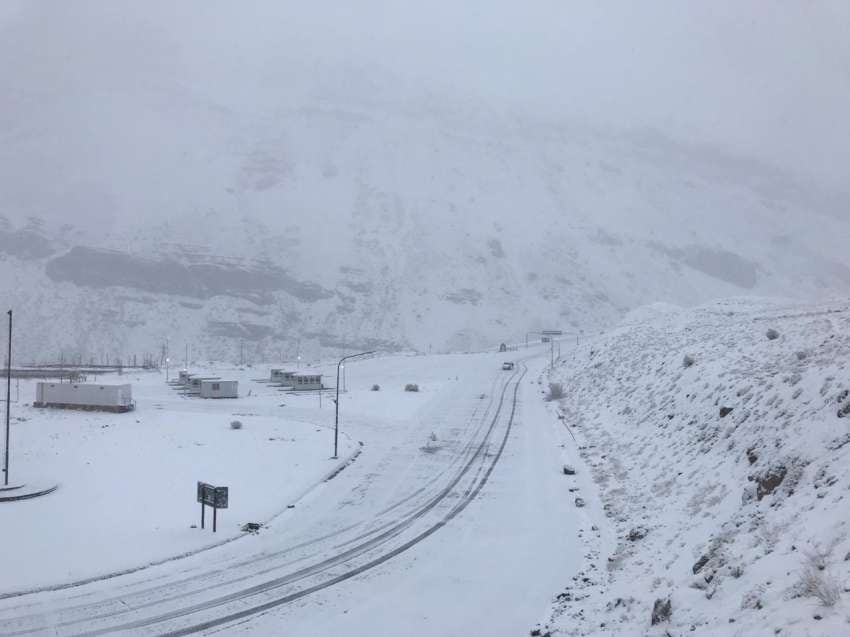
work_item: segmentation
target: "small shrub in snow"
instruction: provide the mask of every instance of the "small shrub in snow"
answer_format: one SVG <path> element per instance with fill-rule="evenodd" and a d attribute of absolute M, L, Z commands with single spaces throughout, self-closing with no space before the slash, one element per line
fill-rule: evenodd
<path fill-rule="evenodd" d="M 819 571 L 824 571 L 826 568 L 832 552 L 830 549 L 825 550 L 818 546 L 813 549 L 803 549 L 802 553 L 806 559 L 807 566 L 811 567 Z"/>
<path fill-rule="evenodd" d="M 546 397 L 546 400 L 549 401 L 559 400 L 565 397 L 565 396 L 562 384 L 558 383 L 549 383 L 549 391 Z"/>
<path fill-rule="evenodd" d="M 690 354 L 688 354 L 684 356 L 683 361 L 683 366 L 686 368 L 692 367 L 695 364 L 696 360 L 694 356 Z"/>
<path fill-rule="evenodd" d="M 409 392 L 419 392 L 419 388 L 418 384 L 410 383 L 409 383 L 405 385 L 404 391 Z"/>
<path fill-rule="evenodd" d="M 764 605 L 762 597 L 763 597 L 763 590 L 758 588 L 745 594 L 742 599 L 741 606 L 741 610 L 761 610 Z"/>
<path fill-rule="evenodd" d="M 841 587 L 837 580 L 825 572 L 808 563 L 803 569 L 798 586 L 800 595 L 806 597 L 816 598 L 824 607 L 832 607 L 840 600 L 841 594 Z"/>
<path fill-rule="evenodd" d="M 778 331 L 772 328 L 769 328 L 766 333 L 766 337 L 770 340 L 774 340 L 778 339 L 780 335 Z"/>
<path fill-rule="evenodd" d="M 380 391 L 380 386 L 377 384 L 373 384 L 371 388 L 371 391 L 375 392 Z"/>
<path fill-rule="evenodd" d="M 242 422 L 238 420 L 233 420 L 235 421 L 231 421 L 230 425 L 231 429 L 238 430 L 242 428 Z"/>
<path fill-rule="evenodd" d="M 577 470 L 573 467 L 569 465 L 564 465 L 563 468 L 563 474 L 566 475 L 575 475 Z"/>

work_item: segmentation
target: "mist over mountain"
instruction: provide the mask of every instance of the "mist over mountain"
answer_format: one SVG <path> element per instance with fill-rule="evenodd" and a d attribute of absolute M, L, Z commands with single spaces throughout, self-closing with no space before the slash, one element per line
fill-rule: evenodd
<path fill-rule="evenodd" d="M 506 3 L 416 9 L 374 0 L 352 9 L 321 1 L 308 10 L 291 3 L 256 2 L 249 9 L 222 2 L 118 4 L 89 1 L 57 4 L 8 3 L 0 14 L 0 92 L 0 291 L 20 320 L 19 358 L 39 360 L 65 355 L 128 357 L 158 351 L 163 340 L 190 344 L 195 357 L 233 359 L 244 345 L 251 360 L 278 360 L 300 343 L 304 352 L 358 348 L 470 349 L 518 340 L 537 328 L 595 331 L 638 305 L 661 300 L 692 305 L 715 297 L 746 294 L 819 298 L 850 292 L 850 197 L 840 188 L 850 156 L 845 122 L 829 118 L 847 104 L 846 46 L 822 37 L 815 50 L 775 57 L 777 34 L 791 42 L 809 25 L 838 30 L 848 17 L 841 5 L 824 3 L 820 12 L 787 6 L 799 18 L 733 14 L 734 3 L 718 3 L 702 23 L 692 14 L 574 7 L 569 11 L 546 1 L 525 9 Z M 703 85 L 688 86 L 687 77 L 699 70 Z M 682 43 L 700 43 L 698 56 Z M 653 29 L 670 37 L 644 38 Z"/>

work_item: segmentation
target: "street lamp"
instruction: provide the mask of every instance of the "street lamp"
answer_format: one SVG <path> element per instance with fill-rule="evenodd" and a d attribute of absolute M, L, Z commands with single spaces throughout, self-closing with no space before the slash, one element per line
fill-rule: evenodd
<path fill-rule="evenodd" d="M 334 441 L 334 452 L 333 459 L 338 459 L 338 436 L 339 414 L 339 391 L 340 371 L 343 366 L 343 362 L 350 359 L 358 357 L 370 355 L 376 353 L 372 351 L 360 353 L 343 357 L 338 363 L 336 378 L 335 418 Z"/>
<path fill-rule="evenodd" d="M 11 309 L 7 312 L 9 319 L 9 336 L 8 347 L 7 370 L 7 389 L 6 412 L 5 443 L 4 468 L 4 485 L 8 487 L 9 481 L 9 454 L 10 432 L 10 422 L 11 368 L 12 342 L 12 328 L 13 312 Z"/>

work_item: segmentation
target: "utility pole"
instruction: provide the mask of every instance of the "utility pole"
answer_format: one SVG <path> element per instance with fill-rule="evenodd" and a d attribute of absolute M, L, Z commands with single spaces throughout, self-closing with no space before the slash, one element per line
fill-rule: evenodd
<path fill-rule="evenodd" d="M 8 487 L 9 481 L 9 455 L 10 433 L 10 413 L 11 391 L 11 367 L 12 345 L 12 332 L 13 312 L 10 308 L 8 312 L 9 333 L 7 367 L 7 389 L 6 412 L 5 443 L 4 468 L 4 485 Z"/>
<path fill-rule="evenodd" d="M 335 414 L 334 443 L 334 452 L 333 459 L 338 459 L 338 436 L 339 414 L 339 394 L 340 372 L 344 361 L 354 358 L 369 355 L 375 353 L 374 351 L 359 353 L 345 356 L 339 361 L 337 366 L 336 383 Z"/>

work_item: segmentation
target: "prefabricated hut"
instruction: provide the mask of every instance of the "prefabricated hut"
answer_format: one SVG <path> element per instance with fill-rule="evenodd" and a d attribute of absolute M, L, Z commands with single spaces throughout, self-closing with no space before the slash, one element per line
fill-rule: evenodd
<path fill-rule="evenodd" d="M 190 375 L 187 382 L 185 386 L 188 394 L 199 394 L 202 382 L 207 381 L 216 381 L 220 380 L 220 377 L 204 377 L 194 376 Z"/>
<path fill-rule="evenodd" d="M 322 374 L 294 373 L 290 382 L 293 389 L 297 391 L 312 390 L 319 390 L 323 389 L 322 378 Z"/>
<path fill-rule="evenodd" d="M 207 399 L 232 398 L 238 398 L 238 381 L 232 380 L 205 380 L 200 381 L 200 397 Z"/>
<path fill-rule="evenodd" d="M 34 407 L 46 407 L 72 409 L 94 410 L 116 412 L 127 412 L 135 409 L 135 404 L 132 399 L 132 388 L 131 384 L 119 385 L 109 385 L 38 382 L 36 389 L 36 399 L 33 404 Z"/>
<path fill-rule="evenodd" d="M 287 371 L 282 369 L 271 369 L 270 378 L 271 382 L 291 383 L 292 379 L 296 372 L 291 371 Z"/>

